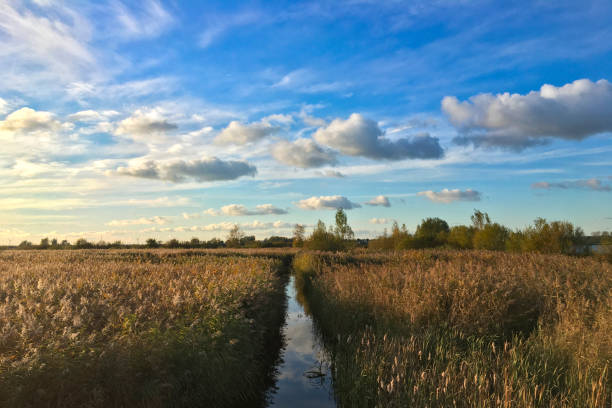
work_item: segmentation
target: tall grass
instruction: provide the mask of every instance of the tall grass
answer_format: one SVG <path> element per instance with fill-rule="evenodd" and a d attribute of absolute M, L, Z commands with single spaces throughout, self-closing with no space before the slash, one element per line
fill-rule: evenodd
<path fill-rule="evenodd" d="M 592 259 L 580 259 L 558 255 L 516 254 L 481 251 L 407 251 L 390 255 L 334 256 L 303 253 L 296 256 L 294 263 L 307 305 L 331 350 L 335 393 L 340 406 L 363 407 L 425 406 L 430 407 L 609 407 L 612 402 L 612 386 L 609 371 L 612 361 L 612 268 L 610 264 Z"/>
<path fill-rule="evenodd" d="M 55 252 L 27 251 L 1 252 L 0 257 L 0 407 L 70 407 L 242 406 L 263 403 L 270 361 L 267 346 L 275 335 L 279 337 L 283 316 L 283 288 L 285 279 L 279 273 L 280 261 L 265 257 L 212 256 L 196 251 L 69 251 Z"/>

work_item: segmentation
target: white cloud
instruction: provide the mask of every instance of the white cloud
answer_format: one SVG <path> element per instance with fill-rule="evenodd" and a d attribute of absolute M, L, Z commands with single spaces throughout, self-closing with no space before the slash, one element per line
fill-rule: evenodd
<path fill-rule="evenodd" d="M 38 16 L 31 10 L 23 10 L 17 2 L 0 2 L 0 32 L 3 36 L 3 57 L 22 67 L 27 72 L 31 71 L 33 67 L 44 67 L 46 71 L 52 71 L 62 77 L 71 77 L 95 65 L 95 59 L 88 47 L 88 42 L 91 38 L 92 29 L 88 21 L 72 10 L 59 3 L 50 10 L 45 10 L 45 15 Z"/>
<path fill-rule="evenodd" d="M 110 117 L 114 116 L 119 115 L 119 112 L 111 110 L 105 111 L 85 110 L 74 113 L 68 116 L 68 119 L 78 122 L 84 122 L 88 123 L 93 122 L 99 122 L 106 121 Z"/>
<path fill-rule="evenodd" d="M 389 219 L 385 218 L 373 218 L 369 220 L 370 225 L 371 224 L 387 224 L 391 221 Z"/>
<path fill-rule="evenodd" d="M 137 12 L 129 10 L 125 5 L 120 2 L 114 2 L 114 9 L 117 20 L 121 23 L 122 35 L 129 38 L 146 38 L 157 37 L 171 27 L 175 21 L 174 17 L 165 9 L 159 1 L 154 0 L 143 1 L 138 3 Z"/>
<path fill-rule="evenodd" d="M 255 209 L 251 210 L 247 209 L 244 205 L 236 204 L 231 204 L 221 207 L 221 213 L 225 215 L 232 216 L 260 215 L 275 215 L 288 214 L 287 210 L 276 207 L 271 204 L 267 204 L 257 205 Z"/>
<path fill-rule="evenodd" d="M 373 159 L 399 160 L 406 159 L 439 159 L 443 157 L 444 153 L 437 139 L 426 134 L 417 135 L 410 138 L 403 138 L 392 141 L 386 138 L 376 122 L 365 118 L 361 114 L 354 113 L 347 119 L 334 119 L 327 127 L 319 128 L 312 137 L 319 143 L 335 149 L 346 155 L 355 156 L 361 156 Z"/>
<path fill-rule="evenodd" d="M 170 223 L 170 222 L 167 218 L 159 216 L 153 216 L 155 217 L 146 218 L 144 217 L 136 219 L 113 220 L 105 224 L 111 226 L 119 226 L 140 225 L 150 225 L 154 224 L 159 225 L 164 225 Z"/>
<path fill-rule="evenodd" d="M 200 36 L 199 44 L 202 48 L 206 48 L 210 46 L 226 32 L 234 28 L 254 23 L 262 20 L 264 16 L 251 12 L 246 12 L 237 14 L 220 16 L 216 16 L 207 23 L 207 26 Z"/>
<path fill-rule="evenodd" d="M 214 157 L 187 161 L 181 160 L 177 160 L 166 162 L 160 162 L 152 160 L 138 163 L 128 167 L 117 167 L 116 174 L 142 178 L 155 179 L 176 182 L 183 182 L 189 179 L 193 179 L 198 182 L 234 180 L 240 177 L 249 175 L 254 176 L 257 171 L 256 167 L 244 161 L 237 161 L 231 160 L 225 161 Z"/>
<path fill-rule="evenodd" d="M 447 96 L 442 101 L 442 109 L 454 126 L 461 132 L 455 141 L 461 144 L 470 143 L 487 147 L 504 147 L 520 149 L 533 145 L 545 143 L 551 138 L 558 138 L 570 140 L 580 140 L 595 134 L 612 131 L 612 84 L 604 79 L 594 82 L 587 79 L 581 79 L 560 87 L 546 84 L 541 87 L 539 91 L 532 91 L 525 95 L 505 93 L 496 95 L 488 94 L 480 94 L 473 96 L 466 101 L 459 101 L 455 96 Z"/>
<path fill-rule="evenodd" d="M 361 207 L 359 204 L 351 201 L 343 196 L 335 195 L 333 196 L 320 196 L 318 197 L 314 196 L 307 199 L 301 200 L 296 204 L 299 208 L 311 210 L 326 209 L 337 209 L 342 208 L 348 210 Z"/>
<path fill-rule="evenodd" d="M 0 115 L 7 113 L 9 110 L 9 103 L 5 100 L 2 98 L 0 98 Z"/>
<path fill-rule="evenodd" d="M 63 125 L 55 119 L 53 113 L 42 111 L 37 111 L 27 107 L 25 107 L 11 113 L 2 121 L 0 121 L 0 134 L 6 132 L 30 132 L 42 130 L 51 131 L 60 129 Z"/>
<path fill-rule="evenodd" d="M 260 121 L 265 122 L 275 122 L 287 125 L 292 124 L 294 121 L 293 116 L 289 114 L 273 114 L 265 117 Z"/>
<path fill-rule="evenodd" d="M 320 174 L 325 177 L 332 178 L 342 178 L 346 177 L 344 174 L 339 171 L 331 170 L 323 170 L 325 171 L 321 171 Z"/>
<path fill-rule="evenodd" d="M 311 139 L 300 138 L 293 142 L 281 141 L 272 147 L 272 154 L 275 159 L 282 163 L 292 166 L 303 168 L 321 167 L 327 165 L 334 165 L 337 161 L 334 153 L 318 145 Z"/>
<path fill-rule="evenodd" d="M 167 132 L 178 129 L 177 125 L 168 121 L 159 109 L 146 110 L 138 109 L 133 115 L 121 121 L 115 132 L 116 135 L 129 136 L 137 140 L 146 142 L 163 139 Z"/>
<path fill-rule="evenodd" d="M 532 188 L 537 189 L 551 189 L 555 188 L 562 189 L 585 189 L 597 191 L 601 191 L 608 192 L 612 191 L 612 185 L 606 184 L 600 180 L 595 178 L 583 180 L 566 181 L 558 182 L 538 182 L 532 184 Z"/>
<path fill-rule="evenodd" d="M 378 206 L 389 207 L 391 206 L 389 201 L 387 197 L 382 195 L 379 195 L 364 204 L 371 206 Z"/>
<path fill-rule="evenodd" d="M 258 141 L 276 132 L 281 129 L 266 122 L 258 122 L 245 125 L 237 121 L 231 121 L 227 127 L 221 131 L 214 140 L 215 144 L 226 145 L 231 144 L 242 145 Z"/>
<path fill-rule="evenodd" d="M 418 191 L 417 195 L 425 197 L 431 201 L 441 203 L 449 203 L 457 201 L 481 201 L 481 193 L 477 191 L 470 189 L 463 191 L 456 189 L 450 190 L 446 188 L 438 192 L 435 192 L 431 190 L 419 192 Z"/>

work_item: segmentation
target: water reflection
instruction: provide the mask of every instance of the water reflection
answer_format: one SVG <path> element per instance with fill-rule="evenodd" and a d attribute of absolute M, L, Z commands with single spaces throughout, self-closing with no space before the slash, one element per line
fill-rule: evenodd
<path fill-rule="evenodd" d="M 282 355 L 282 362 L 278 369 L 278 373 L 275 394 L 271 396 L 270 406 L 277 407 L 335 407 L 331 391 L 331 375 L 324 350 L 315 333 L 312 320 L 305 312 L 298 298 L 294 277 L 292 276 L 287 286 L 288 306 L 286 322 L 284 329 L 286 345 Z"/>

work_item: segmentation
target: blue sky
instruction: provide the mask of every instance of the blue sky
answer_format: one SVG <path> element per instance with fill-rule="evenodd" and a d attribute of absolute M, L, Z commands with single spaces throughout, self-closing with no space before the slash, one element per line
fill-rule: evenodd
<path fill-rule="evenodd" d="M 190 2 L 146 0 L 137 2 L 8 1 L 0 3 L 0 244 L 48 236 L 62 239 L 123 240 L 224 237 L 234 223 L 256 236 L 290 235 L 295 222 L 311 226 L 319 219 L 330 223 L 336 207 L 346 208 L 351 225 L 361 237 L 376 236 L 395 219 L 413 230 L 423 217 L 440 216 L 452 225 L 467 223 L 474 207 L 488 212 L 494 220 L 515 228 L 525 227 L 537 217 L 572 221 L 589 232 L 612 229 L 612 27 L 612 4 L 607 1 L 510 2 L 462 1 Z"/>

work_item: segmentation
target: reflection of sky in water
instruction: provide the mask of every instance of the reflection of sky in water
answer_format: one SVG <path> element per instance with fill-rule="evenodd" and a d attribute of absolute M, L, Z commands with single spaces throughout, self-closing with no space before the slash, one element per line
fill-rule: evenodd
<path fill-rule="evenodd" d="M 283 362 L 279 369 L 276 385 L 278 389 L 272 398 L 270 406 L 298 408 L 303 407 L 334 407 L 335 405 L 329 391 L 329 373 L 324 364 L 321 368 L 319 357 L 322 353 L 319 346 L 315 341 L 315 336 L 311 319 L 305 315 L 303 309 L 296 299 L 296 293 L 293 276 L 287 287 L 288 301 L 288 313 L 284 331 L 286 338 L 286 347 L 283 353 Z M 309 379 L 304 373 L 313 370 L 318 371 L 319 369 L 328 374 L 323 380 L 319 378 Z"/>

